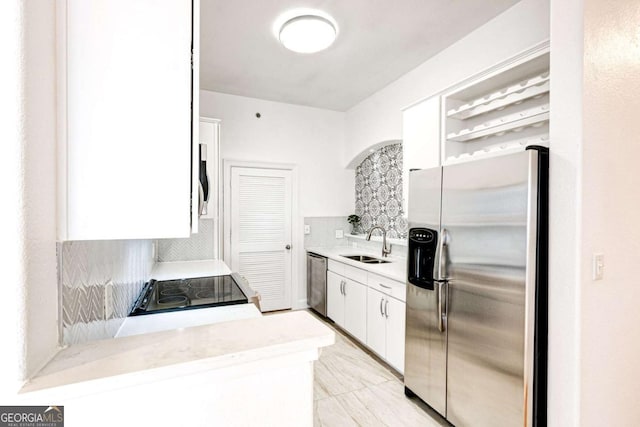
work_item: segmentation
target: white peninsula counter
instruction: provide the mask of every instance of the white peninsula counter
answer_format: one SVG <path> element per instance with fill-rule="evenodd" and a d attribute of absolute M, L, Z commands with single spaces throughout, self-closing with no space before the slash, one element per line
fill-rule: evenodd
<path fill-rule="evenodd" d="M 299 311 L 93 342 L 71 346 L 62 350 L 33 378 L 23 388 L 15 404 L 64 405 L 66 426 L 151 425 L 155 426 L 278 425 L 313 426 L 313 362 L 318 358 L 320 348 L 334 344 L 334 332 L 308 313 Z"/>

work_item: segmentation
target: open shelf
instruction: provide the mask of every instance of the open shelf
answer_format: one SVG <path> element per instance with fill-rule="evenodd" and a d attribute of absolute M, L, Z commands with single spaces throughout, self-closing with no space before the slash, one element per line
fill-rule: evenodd
<path fill-rule="evenodd" d="M 502 109 L 510 105 L 520 103 L 525 100 L 541 96 L 549 92 L 549 72 L 524 81 L 491 94 L 463 105 L 457 108 L 452 109 L 447 112 L 448 117 L 462 120 L 470 118 L 496 110 Z"/>
<path fill-rule="evenodd" d="M 534 145 L 548 147 L 549 145 L 549 138 L 548 133 L 534 137 L 520 139 L 515 141 L 487 146 L 473 152 L 464 152 L 458 155 L 453 155 L 446 158 L 444 164 L 447 165 L 466 162 L 471 160 L 475 160 L 523 151 L 526 147 Z"/>
<path fill-rule="evenodd" d="M 530 145 L 549 146 L 550 98 L 550 54 L 548 41 L 537 45 L 518 55 L 463 82 L 442 95 L 441 110 L 441 160 L 443 164 L 459 163 L 523 150 Z"/>
<path fill-rule="evenodd" d="M 487 122 L 481 124 L 469 129 L 464 129 L 456 133 L 451 133 L 446 136 L 448 140 L 460 142 L 465 142 L 496 135 L 501 136 L 508 132 L 518 132 L 527 127 L 533 127 L 541 125 L 549 120 L 549 104 L 544 105 L 520 112 Z"/>

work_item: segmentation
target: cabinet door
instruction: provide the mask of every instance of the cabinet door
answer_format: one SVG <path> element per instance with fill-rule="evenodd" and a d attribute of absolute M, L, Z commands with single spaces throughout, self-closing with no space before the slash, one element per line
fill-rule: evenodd
<path fill-rule="evenodd" d="M 386 319 L 384 316 L 384 311 L 385 297 L 382 293 L 370 288 L 369 287 L 367 298 L 367 338 L 366 343 L 372 350 L 383 358 L 386 358 Z"/>
<path fill-rule="evenodd" d="M 367 323 L 367 317 L 366 313 L 367 307 L 367 287 L 364 285 L 349 279 L 345 279 L 346 283 L 345 288 L 344 327 L 353 336 L 363 343 L 366 343 Z"/>
<path fill-rule="evenodd" d="M 345 299 L 341 291 L 343 283 L 346 279 L 328 270 L 327 275 L 327 316 L 337 324 L 344 327 L 345 321 L 344 317 L 345 311 Z"/>
<path fill-rule="evenodd" d="M 440 135 L 441 122 L 440 111 L 440 96 L 435 96 L 424 101 L 403 111 L 403 177 L 404 211 L 407 212 L 408 189 L 409 179 L 409 169 L 425 169 L 440 166 L 441 162 L 440 155 L 441 140 Z"/>
<path fill-rule="evenodd" d="M 60 43 L 61 115 L 60 122 L 61 206 L 60 239 L 68 240 L 189 237 L 191 230 L 192 142 L 192 0 L 69 0 L 60 3 L 59 7 L 66 7 Z"/>
<path fill-rule="evenodd" d="M 404 372 L 405 336 L 405 313 L 406 307 L 405 303 L 390 297 L 386 297 L 385 308 L 386 322 L 386 359 L 388 363 L 402 373 Z"/>

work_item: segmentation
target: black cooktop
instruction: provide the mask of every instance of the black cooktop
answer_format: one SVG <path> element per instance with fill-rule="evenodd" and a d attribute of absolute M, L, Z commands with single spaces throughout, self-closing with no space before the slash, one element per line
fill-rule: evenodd
<path fill-rule="evenodd" d="M 199 308 L 247 303 L 248 299 L 232 275 L 205 277 L 161 281 L 151 280 L 147 283 L 132 310 L 130 316 Z"/>

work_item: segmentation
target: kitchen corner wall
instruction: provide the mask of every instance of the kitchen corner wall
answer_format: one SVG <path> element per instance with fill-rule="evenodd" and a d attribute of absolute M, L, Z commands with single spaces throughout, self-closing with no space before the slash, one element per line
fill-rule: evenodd
<path fill-rule="evenodd" d="M 58 243 L 59 279 L 62 311 L 61 315 L 62 339 L 64 345 L 68 345 L 113 337 L 128 314 L 146 281 L 149 279 L 153 262 L 153 240 L 121 240 L 119 241 L 77 241 Z M 111 291 L 111 306 L 105 308 L 105 295 L 109 286 Z"/>

